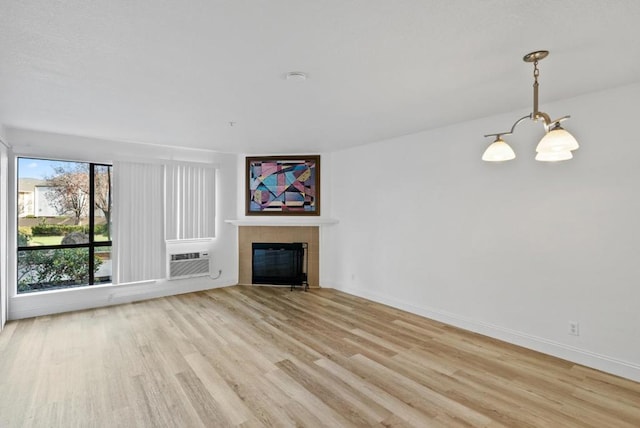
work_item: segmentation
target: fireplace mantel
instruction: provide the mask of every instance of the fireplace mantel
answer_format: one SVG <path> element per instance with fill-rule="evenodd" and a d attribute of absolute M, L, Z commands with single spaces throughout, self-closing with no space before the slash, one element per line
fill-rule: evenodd
<path fill-rule="evenodd" d="M 327 226 L 337 224 L 338 220 L 333 218 L 309 217 L 286 217 L 262 217 L 224 220 L 225 222 L 236 226 Z"/>

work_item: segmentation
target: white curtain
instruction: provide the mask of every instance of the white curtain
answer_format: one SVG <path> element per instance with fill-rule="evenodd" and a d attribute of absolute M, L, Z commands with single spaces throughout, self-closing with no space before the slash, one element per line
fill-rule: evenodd
<path fill-rule="evenodd" d="M 215 168 L 208 166 L 187 165 L 179 164 L 170 164 L 165 166 L 166 223 L 166 240 L 210 238 L 215 237 Z"/>
<path fill-rule="evenodd" d="M 114 230 L 113 249 L 114 263 L 113 282 L 116 284 L 164 278 L 166 269 L 165 251 L 163 191 L 163 166 L 159 164 L 149 164 L 118 161 L 114 162 L 113 179 L 113 204 L 114 216 L 113 220 Z"/>

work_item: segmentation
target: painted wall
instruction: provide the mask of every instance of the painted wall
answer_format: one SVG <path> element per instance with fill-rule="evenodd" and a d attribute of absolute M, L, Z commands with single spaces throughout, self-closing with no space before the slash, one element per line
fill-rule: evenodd
<path fill-rule="evenodd" d="M 202 277 L 170 281 L 164 280 L 135 284 L 95 286 L 73 289 L 50 291 L 40 293 L 15 295 L 15 260 L 9 259 L 9 269 L 13 279 L 9 281 L 9 318 L 14 319 L 121 303 L 237 284 L 238 279 L 237 232 L 235 227 L 224 223 L 224 219 L 235 217 L 237 205 L 237 155 L 203 150 L 187 150 L 175 147 L 164 147 L 128 142 L 123 142 L 8 128 L 6 137 L 14 155 L 101 162 L 111 162 L 115 160 L 141 160 L 149 162 L 176 161 L 215 164 L 217 168 L 216 183 L 216 237 L 212 240 L 172 244 L 171 252 L 208 250 L 212 258 L 212 277 Z M 9 248 L 16 248 L 16 222 L 12 220 L 9 225 Z M 15 173 L 10 171 L 10 201 L 15 201 Z M 15 219 L 15 203 L 9 203 L 9 218 Z M 15 168 L 15 162 L 10 162 L 10 170 Z"/>
<path fill-rule="evenodd" d="M 534 161 L 534 150 L 543 130 L 541 125 L 525 121 L 508 140 L 518 155 L 514 161 L 500 164 L 481 162 L 481 154 L 491 141 L 482 135 L 508 129 L 517 118 L 529 113 L 524 110 L 332 153 L 331 171 L 323 170 L 331 179 L 331 214 L 340 223 L 326 230 L 322 250 L 325 276 L 323 284 L 462 327 L 640 381 L 640 342 L 638 338 L 640 290 L 640 143 L 637 128 L 637 101 L 640 97 L 640 83 L 540 106 L 553 117 L 572 114 L 565 126 L 582 144 L 572 161 L 551 164 Z M 568 335 L 569 320 L 579 322 L 579 336 Z"/>
<path fill-rule="evenodd" d="M 8 151 L 5 145 L 4 129 L 0 125 L 0 331 L 2 330 L 7 320 L 8 308 L 8 295 L 6 285 L 8 281 L 7 270 L 7 258 L 8 254 L 7 235 L 7 205 L 8 201 L 7 197 L 8 189 Z"/>

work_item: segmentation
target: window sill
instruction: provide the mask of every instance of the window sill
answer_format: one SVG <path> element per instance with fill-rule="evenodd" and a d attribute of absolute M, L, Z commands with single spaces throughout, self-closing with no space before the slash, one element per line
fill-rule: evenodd
<path fill-rule="evenodd" d="M 63 293 L 93 290 L 115 288 L 125 286 L 151 284 L 157 282 L 156 280 L 147 280 L 143 281 L 133 282 L 119 284 L 109 283 L 82 286 L 48 290 L 28 292 L 26 293 L 17 293 L 10 298 L 14 299 L 19 299 L 31 297 Z"/>

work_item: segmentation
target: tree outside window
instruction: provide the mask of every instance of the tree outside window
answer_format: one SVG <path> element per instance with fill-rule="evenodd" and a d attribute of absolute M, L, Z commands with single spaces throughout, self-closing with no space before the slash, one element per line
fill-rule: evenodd
<path fill-rule="evenodd" d="M 61 166 L 53 167 L 54 173 L 46 178 L 50 188 L 49 192 L 45 195 L 48 201 L 55 209 L 58 215 L 65 215 L 72 214 L 75 226 L 80 224 L 81 219 L 86 217 L 89 207 L 89 197 L 90 193 L 89 184 L 89 164 L 73 162 L 66 162 Z"/>

